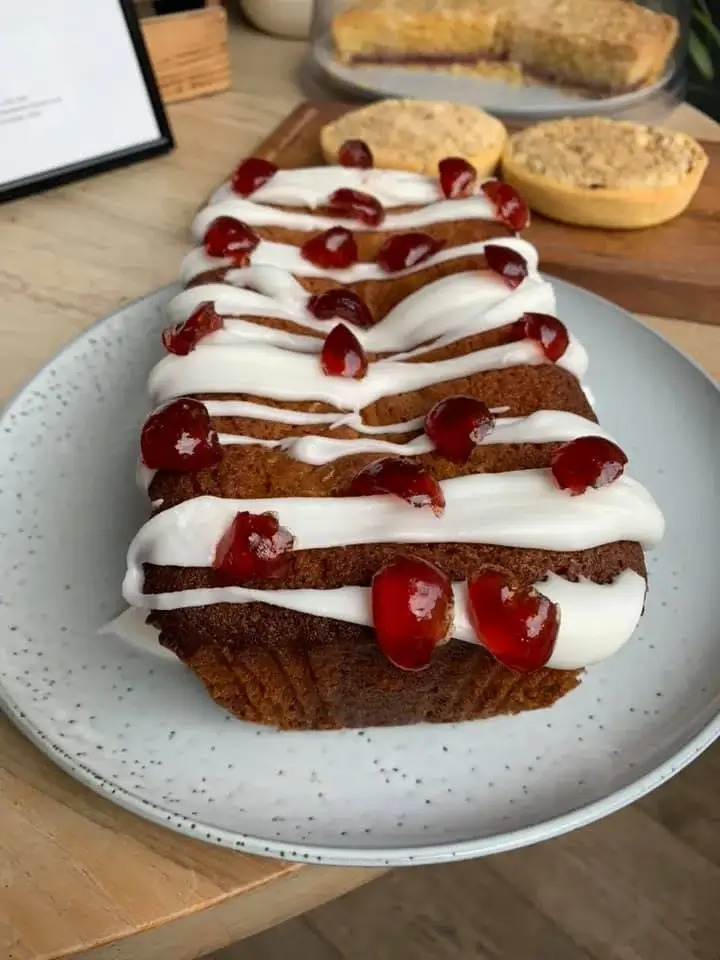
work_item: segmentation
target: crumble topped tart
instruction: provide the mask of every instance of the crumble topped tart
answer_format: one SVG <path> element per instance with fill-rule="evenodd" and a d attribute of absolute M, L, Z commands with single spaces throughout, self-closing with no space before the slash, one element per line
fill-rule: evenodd
<path fill-rule="evenodd" d="M 423 65 L 427 68 L 485 61 L 519 66 L 528 80 L 537 79 L 576 86 L 602 95 L 631 91 L 655 81 L 661 76 L 679 36 L 677 19 L 626 0 L 532 0 L 359 0 L 333 19 L 332 32 L 339 60 L 349 64 Z"/>
<path fill-rule="evenodd" d="M 475 168 L 479 176 L 489 176 L 497 165 L 507 136 L 504 125 L 480 109 L 469 105 L 438 101 L 402 100 L 385 100 L 348 113 L 323 127 L 320 138 L 324 157 L 328 163 L 337 163 L 340 146 L 347 140 L 358 139 L 368 143 L 378 168 L 403 170 L 436 175 L 440 159 L 450 156 L 459 156 L 469 161 Z"/>
<path fill-rule="evenodd" d="M 684 211 L 695 194 L 709 160 L 700 145 L 688 135 L 666 129 L 596 117 L 584 117 L 537 124 L 510 137 L 503 152 L 502 167 L 504 179 L 523 193 L 532 208 L 551 218 L 578 225 L 617 228 L 637 228 L 651 226 L 671 219 Z"/>

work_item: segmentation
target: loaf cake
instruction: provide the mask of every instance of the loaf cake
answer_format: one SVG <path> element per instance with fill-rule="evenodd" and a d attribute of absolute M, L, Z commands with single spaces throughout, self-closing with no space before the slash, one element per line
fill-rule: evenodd
<path fill-rule="evenodd" d="M 517 65 L 529 79 L 567 84 L 600 95 L 628 92 L 654 82 L 662 75 L 679 35 L 677 19 L 627 0 L 432 0 L 356 0 L 333 18 L 331 31 L 338 58 L 346 64 L 426 65 L 471 64 L 484 60 L 506 70 L 508 64 Z"/>
<path fill-rule="evenodd" d="M 697 191 L 708 162 L 707 154 L 692 137 L 676 131 L 629 122 L 597 117 L 582 117 L 540 123 L 520 131 L 509 138 L 502 156 L 502 174 L 505 181 L 521 193 L 533 209 L 548 217 L 577 225 L 621 229 L 643 228 L 670 220 L 684 211 Z"/>
<path fill-rule="evenodd" d="M 159 640 L 198 676 L 215 702 L 240 719 L 285 729 L 323 729 L 469 720 L 550 706 L 577 686 L 584 667 L 611 654 L 629 639 L 642 612 L 646 590 L 645 550 L 662 538 L 663 518 L 648 491 L 624 473 L 626 455 L 598 424 L 582 384 L 588 356 L 557 316 L 552 285 L 539 275 L 536 250 L 518 235 L 529 221 L 526 206 L 513 190 L 498 181 L 481 182 L 465 159 L 444 157 L 435 176 L 376 169 L 367 143 L 343 143 L 337 167 L 280 170 L 262 158 L 245 159 L 194 220 L 195 246 L 182 265 L 183 290 L 169 303 L 164 356 L 149 375 L 152 412 L 142 429 L 138 477 L 153 503 L 153 514 L 130 544 L 123 593 L 129 605 L 143 609 Z"/>
<path fill-rule="evenodd" d="M 399 99 L 380 101 L 346 113 L 322 127 L 320 138 L 323 155 L 328 163 L 336 164 L 341 146 L 349 140 L 359 139 L 369 146 L 376 168 L 387 168 L 436 175 L 439 162 L 446 157 L 460 157 L 470 162 L 480 177 L 490 176 L 495 170 L 507 138 L 506 129 L 500 121 L 474 106 L 448 102 Z"/>

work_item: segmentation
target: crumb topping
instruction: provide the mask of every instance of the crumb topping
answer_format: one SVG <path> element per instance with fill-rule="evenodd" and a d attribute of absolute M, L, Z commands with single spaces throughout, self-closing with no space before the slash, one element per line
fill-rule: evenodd
<path fill-rule="evenodd" d="M 382 144 L 386 147 L 406 145 L 414 150 L 425 148 L 435 153 L 440 145 L 447 156 L 455 152 L 465 156 L 499 143 L 505 131 L 501 123 L 477 108 L 471 106 L 446 102 L 407 100 L 389 100 L 349 113 L 333 124 L 334 132 L 340 139 L 355 137 Z"/>
<path fill-rule="evenodd" d="M 532 173 L 550 178 L 558 183 L 589 189 L 631 189 L 673 186 L 685 179 L 701 160 L 701 148 L 692 138 L 674 131 L 627 122 L 594 117 L 540 123 L 510 137 L 508 149 L 514 160 L 525 166 Z"/>

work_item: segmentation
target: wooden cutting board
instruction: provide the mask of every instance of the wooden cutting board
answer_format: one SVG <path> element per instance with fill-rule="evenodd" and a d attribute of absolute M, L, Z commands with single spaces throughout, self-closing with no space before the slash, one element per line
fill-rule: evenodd
<path fill-rule="evenodd" d="M 532 225 L 522 235 L 538 248 L 542 269 L 593 291 L 631 311 L 720 325 L 720 143 L 702 142 L 711 160 L 704 179 L 688 211 L 676 220 L 660 226 L 637 231 L 596 230 L 555 223 L 534 213 Z M 286 168 L 323 164 L 318 135 L 321 126 L 352 108 L 345 104 L 324 102 L 300 104 L 260 146 L 258 153 Z"/>

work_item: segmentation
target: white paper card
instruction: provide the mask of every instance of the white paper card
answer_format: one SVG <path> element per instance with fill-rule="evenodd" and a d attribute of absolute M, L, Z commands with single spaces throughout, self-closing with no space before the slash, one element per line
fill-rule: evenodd
<path fill-rule="evenodd" d="M 119 0 L 0 0 L 0 186 L 27 178 L 158 141 L 162 136 Z"/>

